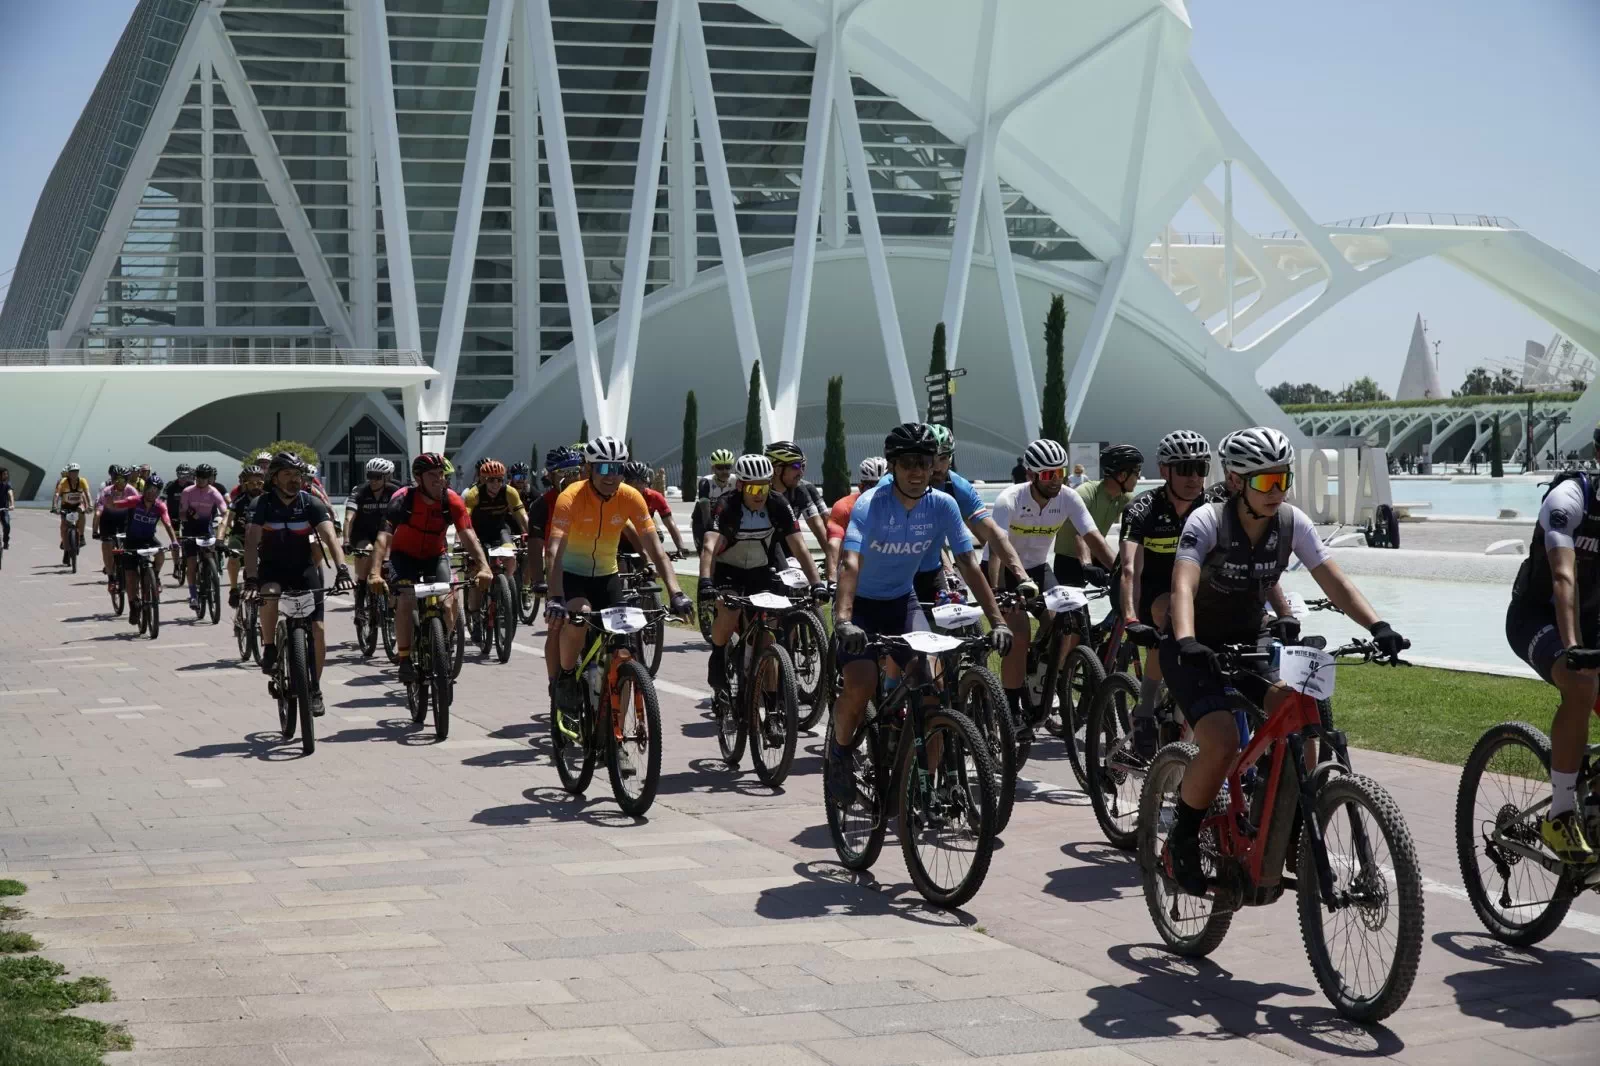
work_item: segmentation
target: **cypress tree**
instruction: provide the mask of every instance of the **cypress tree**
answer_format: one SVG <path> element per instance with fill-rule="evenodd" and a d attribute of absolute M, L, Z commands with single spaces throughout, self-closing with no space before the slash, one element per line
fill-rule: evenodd
<path fill-rule="evenodd" d="M 540 452 L 536 441 L 530 444 L 531 451 L 530 470 L 536 472 L 540 469 Z"/>
<path fill-rule="evenodd" d="M 758 454 L 764 451 L 761 416 L 761 369 L 758 359 L 752 367 L 749 386 L 743 444 L 744 454 Z"/>
<path fill-rule="evenodd" d="M 580 445 L 587 442 L 589 438 L 588 426 L 585 418 L 580 421 L 579 436 L 579 441 Z"/>
<path fill-rule="evenodd" d="M 1490 444 L 1490 472 L 1492 478 L 1500 478 L 1504 476 L 1500 419 L 1499 413 L 1493 414 L 1492 434 Z"/>
<path fill-rule="evenodd" d="M 1064 368 L 1064 334 L 1067 314 L 1063 296 L 1059 293 L 1052 296 L 1045 323 L 1046 371 L 1040 414 L 1041 435 L 1064 445 L 1068 444 L 1069 428 L 1066 423 L 1066 405 L 1067 401 Z"/>
<path fill-rule="evenodd" d="M 831 503 L 847 495 L 850 489 L 850 477 L 842 403 L 843 376 L 836 376 L 829 379 L 827 387 L 825 442 L 823 460 L 822 489 L 825 498 Z"/>
<path fill-rule="evenodd" d="M 946 339 L 946 330 L 945 325 L 942 321 L 937 323 L 934 330 L 928 372 L 929 376 L 947 371 Z M 931 422 L 931 412 L 927 416 Z"/>
<path fill-rule="evenodd" d="M 694 501 L 696 488 L 698 459 L 697 452 L 698 424 L 697 402 L 695 392 L 691 390 L 686 393 L 683 421 L 683 433 L 681 451 L 681 463 L 680 488 L 683 501 Z"/>

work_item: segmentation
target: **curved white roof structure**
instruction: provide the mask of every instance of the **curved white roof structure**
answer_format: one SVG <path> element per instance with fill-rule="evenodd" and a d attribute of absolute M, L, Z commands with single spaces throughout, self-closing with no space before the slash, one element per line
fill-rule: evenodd
<path fill-rule="evenodd" d="M 0 347 L 166 351 L 262 346 L 419 351 L 438 376 L 412 375 L 401 404 L 362 401 L 284 428 L 362 461 L 350 422 L 373 417 L 410 446 L 516 457 L 576 435 L 577 423 L 633 438 L 639 457 L 671 465 L 687 390 L 701 401 L 701 454 L 737 436 L 751 366 L 763 366 L 763 416 L 769 436 L 820 437 L 826 378 L 844 374 L 848 432 L 862 442 L 923 410 L 921 371 L 934 324 L 947 323 L 950 362 L 970 369 L 953 406 L 966 469 L 993 477 L 1037 430 L 1045 360 L 1041 325 L 1051 293 L 1067 299 L 1068 416 L 1075 440 L 1149 444 L 1180 423 L 1214 436 L 1252 421 L 1295 428 L 1254 380 L 1260 365 L 1330 305 L 1404 264 L 1436 254 L 1527 305 L 1588 349 L 1600 349 L 1600 276 L 1497 216 L 1389 215 L 1317 225 L 1228 121 L 1187 56 L 1194 27 L 1180 0 L 464 0 L 446 10 L 374 0 L 321 5 L 143 0 L 41 202 L 0 327 Z M 1273 235 L 1242 232 L 1231 205 L 1235 172 L 1248 176 L 1293 228 Z M 219 432 L 248 401 L 223 400 L 165 430 Z M 1191 201 L 1215 220 L 1217 234 L 1174 234 L 1170 222 Z M 45 455 L 44 443 L 5 439 L 10 455 Z M 1578 412 L 1600 414 L 1598 392 Z"/>

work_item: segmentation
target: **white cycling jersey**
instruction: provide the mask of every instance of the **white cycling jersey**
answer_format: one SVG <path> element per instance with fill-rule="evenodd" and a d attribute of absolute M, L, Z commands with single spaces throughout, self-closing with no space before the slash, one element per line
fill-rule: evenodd
<path fill-rule="evenodd" d="M 1070 522 L 1080 536 L 1098 530 L 1081 496 L 1075 491 L 1065 487 L 1042 506 L 1038 503 L 1028 482 L 1010 485 L 1000 493 L 993 504 L 992 516 L 997 525 L 1006 532 L 1024 568 L 1031 569 L 1046 564 L 1050 556 L 1055 537 L 1064 524 Z"/>

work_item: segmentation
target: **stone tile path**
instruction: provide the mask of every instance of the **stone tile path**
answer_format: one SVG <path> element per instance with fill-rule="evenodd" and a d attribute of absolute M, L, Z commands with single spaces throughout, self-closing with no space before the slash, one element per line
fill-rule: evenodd
<path fill-rule="evenodd" d="M 0 764 L 0 867 L 28 883 L 26 927 L 73 971 L 108 976 L 120 998 L 82 1012 L 128 1024 L 137 1046 L 107 1062 L 198 1064 L 520 1063 L 664 1066 L 955 1063 L 1184 1066 L 1391 1058 L 1402 1063 L 1594 1063 L 1600 1034 L 1600 908 L 1590 896 L 1539 950 L 1506 950 L 1483 936 L 1460 891 L 1450 823 L 1457 773 L 1449 767 L 1360 752 L 1360 766 L 1386 783 L 1406 811 L 1430 879 L 1423 969 L 1409 1003 L 1381 1029 L 1343 1024 L 1315 988 L 1290 904 L 1244 913 L 1210 961 L 1181 960 L 1159 949 L 1128 856 L 1105 846 L 1058 746 L 1041 745 L 1027 771 L 1033 777 L 982 891 L 963 915 L 924 908 L 892 846 L 869 877 L 853 878 L 835 865 L 819 799 L 818 744 L 808 741 L 783 794 L 723 769 L 702 707 L 704 646 L 680 633 L 664 659 L 662 700 L 667 736 L 662 794 L 646 822 L 620 817 L 603 782 L 582 802 L 561 791 L 547 755 L 542 638 L 524 631 L 510 664 L 467 664 L 449 742 L 410 728 L 391 671 L 336 646 L 325 683 L 329 707 L 313 757 L 280 745 L 262 676 L 233 662 L 230 629 L 186 622 L 179 592 L 167 591 L 168 625 L 152 644 L 112 617 L 92 575 L 60 573 L 48 515 L 21 511 L 0 582 L 0 721 L 11 748 Z M 345 605 L 329 621 L 336 644 L 352 632 Z"/>

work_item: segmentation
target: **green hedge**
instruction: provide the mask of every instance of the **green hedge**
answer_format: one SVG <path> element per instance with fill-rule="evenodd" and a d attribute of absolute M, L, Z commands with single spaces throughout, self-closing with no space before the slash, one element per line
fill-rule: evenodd
<path fill-rule="evenodd" d="M 1543 392 L 1527 394 L 1489 395 L 1430 399 L 1393 400 L 1364 403 L 1321 403 L 1280 405 L 1285 412 L 1291 414 L 1328 411 L 1438 407 L 1465 407 L 1489 405 L 1525 405 L 1530 399 L 1536 402 L 1572 402 L 1578 400 L 1582 394 L 1578 392 Z"/>

